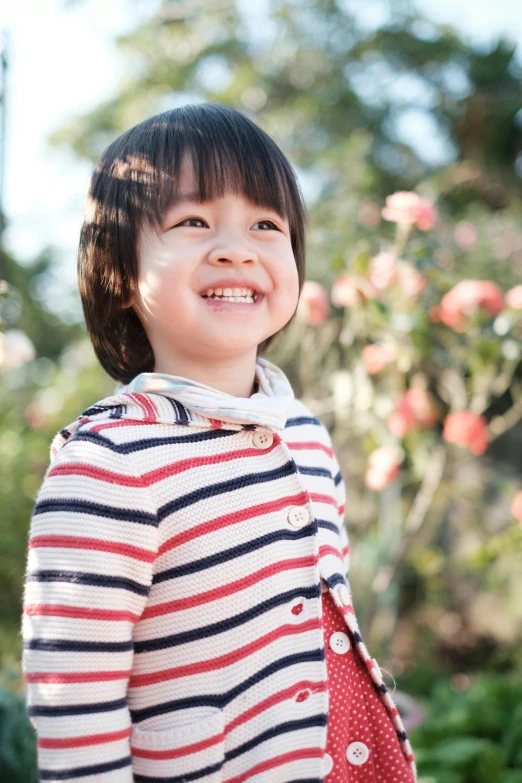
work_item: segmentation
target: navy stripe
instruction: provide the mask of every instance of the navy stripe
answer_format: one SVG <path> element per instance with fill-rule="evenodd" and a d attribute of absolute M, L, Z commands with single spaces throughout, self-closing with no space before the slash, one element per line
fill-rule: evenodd
<path fill-rule="evenodd" d="M 91 642 L 79 640 L 47 639 L 35 637 L 23 643 L 23 649 L 28 649 L 45 651 L 80 652 L 90 652 L 115 653 L 126 652 L 133 649 L 133 644 L 132 640 L 117 642 Z"/>
<path fill-rule="evenodd" d="M 336 485 L 340 484 L 343 479 L 340 469 L 339 471 L 333 479 L 335 484 Z"/>
<path fill-rule="evenodd" d="M 314 535 L 316 531 L 315 524 L 310 524 L 303 528 L 295 531 L 287 530 L 278 530 L 273 532 L 245 542 L 239 545 L 191 562 L 182 564 L 157 573 L 153 575 L 152 584 L 156 584 L 167 580 L 176 578 L 200 571 L 226 562 L 269 545 L 277 541 L 286 540 L 300 540 Z"/>
<path fill-rule="evenodd" d="M 124 577 L 120 577 L 74 571 L 44 570 L 36 570 L 27 573 L 24 581 L 45 582 L 68 582 L 74 584 L 88 585 L 97 586 L 105 588 L 113 588 L 124 589 L 137 594 L 147 596 L 151 586 L 142 584 Z"/>
<path fill-rule="evenodd" d="M 71 440 L 79 440 L 94 443 L 117 453 L 124 454 L 131 453 L 165 445 L 185 443 L 194 443 L 222 438 L 236 436 L 240 431 L 220 429 L 207 430 L 195 433 L 189 432 L 180 436 L 159 437 L 138 439 L 119 444 L 113 442 L 99 433 L 82 429 L 76 432 Z"/>
<path fill-rule="evenodd" d="M 317 522 L 318 527 L 328 529 L 337 534 L 339 533 L 339 529 L 337 525 L 331 522 L 326 520 L 318 519 Z"/>
<path fill-rule="evenodd" d="M 59 770 L 39 769 L 39 780 L 66 780 L 78 778 L 85 776 L 98 775 L 105 772 L 109 772 L 129 766 L 133 763 L 130 755 L 111 762 Z"/>
<path fill-rule="evenodd" d="M 179 775 L 166 777 L 162 776 L 160 777 L 138 774 L 134 771 L 133 778 L 134 783 L 188 783 L 203 778 L 208 778 L 208 776 L 220 770 L 223 767 L 224 759 L 215 764 L 209 765 L 206 767 L 189 773 L 187 772 L 180 776 Z"/>
<path fill-rule="evenodd" d="M 324 580 L 331 589 L 335 588 L 338 584 L 346 584 L 346 580 L 345 576 L 339 573 L 335 573 Z"/>
<path fill-rule="evenodd" d="M 225 753 L 225 760 L 228 761 L 234 759 L 262 743 L 270 739 L 284 734 L 302 729 L 319 726 L 326 726 L 327 720 L 327 715 L 322 713 L 305 718 L 286 722 L 277 726 L 273 726 L 237 747 Z"/>
<path fill-rule="evenodd" d="M 324 779 L 322 778 L 308 778 L 304 779 L 300 778 L 301 779 L 294 779 L 290 781 L 287 782 L 289 783 L 324 783 Z"/>
<path fill-rule="evenodd" d="M 290 667 L 309 662 L 322 662 L 325 657 L 324 647 L 286 656 L 274 661 L 249 677 L 249 678 L 223 694 L 210 694 L 192 695 L 187 697 L 149 706 L 141 709 L 130 709 L 132 723 L 138 723 L 147 719 L 198 706 L 211 706 L 223 709 L 232 701 L 266 678 L 272 677 L 275 673 Z"/>
<path fill-rule="evenodd" d="M 331 480 L 332 476 L 330 470 L 326 469 L 326 468 L 302 466 L 295 464 L 299 472 L 305 475 L 322 476 L 327 478 Z"/>
<path fill-rule="evenodd" d="M 176 418 L 176 422 L 182 425 L 186 425 L 190 423 L 191 419 L 189 411 L 178 401 L 166 395 L 158 395 L 167 399 L 173 409 Z"/>
<path fill-rule="evenodd" d="M 72 498 L 50 498 L 39 500 L 36 504 L 34 510 L 34 515 L 50 512 L 58 512 L 83 513 L 99 517 L 143 524 L 157 526 L 158 520 L 155 514 L 135 509 L 117 507 L 95 503 L 91 501 L 83 500 Z"/>
<path fill-rule="evenodd" d="M 72 705 L 42 705 L 28 706 L 27 711 L 29 716 L 38 716 L 55 717 L 59 718 L 65 716 L 109 712 L 127 707 L 127 699 L 123 698 L 114 701 L 78 704 Z"/>
<path fill-rule="evenodd" d="M 315 417 L 304 416 L 300 416 L 287 419 L 285 429 L 289 427 L 298 426 L 304 424 L 310 424 L 318 426 L 323 426 L 321 421 Z"/>
<path fill-rule="evenodd" d="M 122 416 L 126 409 L 126 406 L 122 405 L 115 405 L 114 408 L 113 412 L 109 414 L 109 418 L 112 419 L 121 419 Z"/>
<path fill-rule="evenodd" d="M 78 420 L 84 417 L 89 416 L 94 416 L 102 412 L 115 410 L 123 408 L 126 409 L 127 405 L 118 405 L 114 403 L 105 405 L 99 404 L 95 404 L 91 406 L 82 413 Z"/>
<path fill-rule="evenodd" d="M 321 593 L 321 586 L 317 584 L 310 587 L 299 587 L 276 595 L 256 605 L 251 606 L 246 610 L 224 620 L 166 636 L 135 642 L 134 651 L 138 654 L 167 648 L 214 636 L 247 623 L 278 606 L 286 603 L 297 597 L 303 596 L 307 598 L 319 598 Z"/>
<path fill-rule="evenodd" d="M 242 474 L 232 479 L 207 486 L 203 486 L 189 493 L 169 502 L 158 508 L 158 517 L 160 521 L 170 515 L 199 501 L 237 490 L 247 490 L 251 486 L 275 480 L 295 474 L 293 461 L 289 461 L 282 466 L 266 472 Z"/>

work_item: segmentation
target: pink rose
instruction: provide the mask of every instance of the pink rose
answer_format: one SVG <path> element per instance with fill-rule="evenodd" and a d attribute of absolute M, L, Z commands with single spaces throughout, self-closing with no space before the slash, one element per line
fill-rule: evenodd
<path fill-rule="evenodd" d="M 454 443 L 464 448 L 468 448 L 474 455 L 478 456 L 484 453 L 489 442 L 489 435 L 487 421 L 485 417 L 470 411 L 463 411 L 452 413 L 447 415 L 444 421 L 443 438 L 450 443 Z"/>
<path fill-rule="evenodd" d="M 395 360 L 397 355 L 395 345 L 390 343 L 386 344 L 372 344 L 364 346 L 362 350 L 362 358 L 367 372 L 371 375 L 379 373 L 386 365 Z"/>
<path fill-rule="evenodd" d="M 459 332 L 463 332 L 466 327 L 466 316 L 470 316 L 480 307 L 484 307 L 492 318 L 504 309 L 504 301 L 502 293 L 496 284 L 490 281 L 472 280 L 462 280 L 442 297 L 439 309 L 439 317 L 446 325 Z"/>
<path fill-rule="evenodd" d="M 376 491 L 381 490 L 388 485 L 395 479 L 399 472 L 402 459 L 402 453 L 396 448 L 392 446 L 384 446 L 372 452 L 369 456 L 369 467 L 366 473 L 365 478 L 366 487 Z"/>
<path fill-rule="evenodd" d="M 369 271 L 368 276 L 371 283 L 378 291 L 384 290 L 396 280 L 397 260 L 394 254 L 387 252 L 381 252 L 372 258 L 369 263 Z"/>
<path fill-rule="evenodd" d="M 510 509 L 511 513 L 516 520 L 522 521 L 522 491 L 519 491 L 515 496 L 512 502 Z"/>
<path fill-rule="evenodd" d="M 396 405 L 392 413 L 388 418 L 387 423 L 388 428 L 397 438 L 402 438 L 415 426 L 415 417 L 413 412 L 405 397 L 403 396 Z"/>
<path fill-rule="evenodd" d="M 362 294 L 358 286 L 355 278 L 349 274 L 344 274 L 336 279 L 332 285 L 331 298 L 334 305 L 341 307 L 350 307 L 355 305 L 362 299 Z"/>
<path fill-rule="evenodd" d="M 439 411 L 433 395 L 426 389 L 420 386 L 415 386 L 406 391 L 405 396 L 406 400 L 410 407 L 414 415 L 416 423 L 423 428 L 428 428 L 433 426 L 437 421 L 439 417 Z"/>
<path fill-rule="evenodd" d="M 435 208 L 429 202 L 413 192 L 400 191 L 391 195 L 386 198 L 386 205 L 382 211 L 382 217 L 386 220 L 400 224 L 412 225 L 416 224 L 419 229 L 426 231 L 432 229 L 437 219 L 437 213 Z"/>
<path fill-rule="evenodd" d="M 320 284 L 314 281 L 305 281 L 301 293 L 298 308 L 306 323 L 315 326 L 322 324 L 329 317 L 330 308 L 328 294 L 325 288 Z"/>
<path fill-rule="evenodd" d="M 477 231 L 473 223 L 466 221 L 461 221 L 456 224 L 454 231 L 454 241 L 461 250 L 466 251 L 471 249 L 475 246 L 477 238 Z"/>
<path fill-rule="evenodd" d="M 388 429 L 397 437 L 402 438 L 414 427 L 428 428 L 434 425 L 438 419 L 438 410 L 432 394 L 424 388 L 420 387 L 413 387 L 407 391 L 401 396 L 387 422 Z"/>
<path fill-rule="evenodd" d="M 397 267 L 397 282 L 401 289 L 409 299 L 414 299 L 425 290 L 427 283 L 426 278 L 410 263 L 403 261 L 399 261 Z"/>
<path fill-rule="evenodd" d="M 508 291 L 505 296 L 505 302 L 506 306 L 515 309 L 522 309 L 522 285 L 518 285 Z"/>

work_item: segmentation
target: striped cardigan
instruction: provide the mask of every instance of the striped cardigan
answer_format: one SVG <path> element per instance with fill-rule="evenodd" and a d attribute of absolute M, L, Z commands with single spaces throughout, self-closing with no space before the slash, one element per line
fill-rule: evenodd
<path fill-rule="evenodd" d="M 328 711 L 327 673 L 323 638 L 321 591 L 329 590 L 395 728 L 415 774 L 413 756 L 399 714 L 361 638 L 348 589 L 349 548 L 345 525 L 345 489 L 328 430 L 301 401 L 294 400 L 284 429 L 278 431 L 251 423 L 226 423 L 200 415 L 160 394 L 124 393 L 101 400 L 55 437 L 50 465 L 37 496 L 30 527 L 23 607 L 23 668 L 29 717 L 37 732 L 39 776 L 42 781 L 169 783 L 194 780 L 200 783 L 321 783 Z"/>

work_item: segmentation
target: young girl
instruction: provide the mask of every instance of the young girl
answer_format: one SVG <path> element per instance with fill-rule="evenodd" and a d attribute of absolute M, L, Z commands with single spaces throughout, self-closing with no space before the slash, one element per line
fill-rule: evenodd
<path fill-rule="evenodd" d="M 37 733 L 39 780 L 116 783 L 245 783 L 412 783 L 416 770 L 407 736 L 376 664 L 361 641 L 349 591 L 344 483 L 327 429 L 294 395 L 285 374 L 261 355 L 294 316 L 305 274 L 305 207 L 292 167 L 274 142 L 254 122 L 227 106 L 206 103 L 186 106 L 153 117 L 127 131 L 107 148 L 93 173 L 80 240 L 79 281 L 87 327 L 102 367 L 119 383 L 113 396 L 97 402 L 54 437 L 50 464 L 37 497 L 30 527 L 23 610 L 23 663 L 29 715 Z"/>

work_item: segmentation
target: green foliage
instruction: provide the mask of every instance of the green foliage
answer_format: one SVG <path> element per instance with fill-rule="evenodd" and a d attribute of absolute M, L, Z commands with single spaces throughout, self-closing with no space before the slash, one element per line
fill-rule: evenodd
<path fill-rule="evenodd" d="M 0 780 L 4 783 L 37 783 L 38 779 L 35 734 L 27 714 L 24 698 L 0 684 Z"/>
<path fill-rule="evenodd" d="M 424 723 L 410 734 L 419 772 L 419 783 L 493 783 L 515 783 L 522 780 L 522 682 L 521 678 L 502 674 L 483 674 L 461 690 L 457 690 L 458 680 L 440 680 L 434 687 L 429 697 L 429 714 Z"/>

